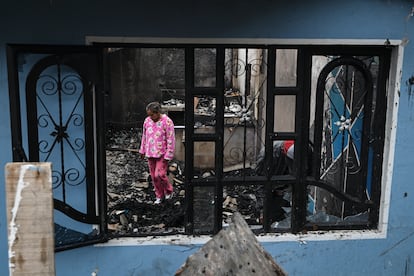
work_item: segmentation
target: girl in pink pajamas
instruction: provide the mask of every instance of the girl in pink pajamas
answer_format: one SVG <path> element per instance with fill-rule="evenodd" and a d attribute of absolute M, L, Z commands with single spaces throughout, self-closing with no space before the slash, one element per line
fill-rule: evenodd
<path fill-rule="evenodd" d="M 157 102 L 152 102 L 147 105 L 146 110 L 148 117 L 144 120 L 143 127 L 143 131 L 140 148 L 139 152 L 142 158 L 147 157 L 150 173 L 155 190 L 156 199 L 155 204 L 160 204 L 164 198 L 169 200 L 172 196 L 173 188 L 167 176 L 167 171 L 168 161 L 173 159 L 175 147 L 175 134 L 173 121 L 165 114 L 161 114 L 161 105 Z"/>

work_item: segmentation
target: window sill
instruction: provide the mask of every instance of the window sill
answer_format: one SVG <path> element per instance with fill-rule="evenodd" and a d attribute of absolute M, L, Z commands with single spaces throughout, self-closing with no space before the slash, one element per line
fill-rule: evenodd
<path fill-rule="evenodd" d="M 305 243 L 309 241 L 347 240 L 381 239 L 386 238 L 386 232 L 378 230 L 340 230 L 336 231 L 320 231 L 304 234 L 279 233 L 275 234 L 265 234 L 256 237 L 260 243 L 285 242 L 294 242 Z M 165 236 L 153 237 L 155 236 L 131 238 L 129 237 L 113 239 L 105 243 L 94 245 L 98 247 L 117 246 L 131 246 L 164 245 L 175 245 L 179 246 L 202 245 L 209 241 L 213 237 L 206 235 L 195 236 L 181 235 L 172 235 L 170 236 Z"/>

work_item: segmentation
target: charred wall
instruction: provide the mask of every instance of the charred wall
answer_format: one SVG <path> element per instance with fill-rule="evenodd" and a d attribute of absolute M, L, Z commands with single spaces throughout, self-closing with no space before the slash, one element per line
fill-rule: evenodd
<path fill-rule="evenodd" d="M 173 89 L 184 89 L 184 49 L 138 48 L 122 48 L 108 51 L 107 58 L 108 62 L 110 85 L 110 90 L 107 105 L 110 110 L 108 118 L 108 121 L 115 125 L 122 126 L 140 126 L 146 114 L 145 107 L 148 102 L 162 100 L 162 89 L 168 88 Z"/>

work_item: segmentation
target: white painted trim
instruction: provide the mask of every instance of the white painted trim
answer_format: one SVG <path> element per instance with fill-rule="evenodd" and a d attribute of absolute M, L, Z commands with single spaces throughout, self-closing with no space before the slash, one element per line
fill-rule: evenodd
<path fill-rule="evenodd" d="M 381 191 L 382 191 L 380 202 L 379 224 L 378 229 L 386 235 L 387 233 L 389 212 L 391 197 L 391 191 L 393 171 L 396 139 L 396 135 L 399 103 L 403 61 L 404 48 L 402 45 L 394 48 L 391 58 L 389 81 L 388 88 L 387 87 L 388 94 L 387 111 L 385 127 L 384 152 L 383 153 L 383 166 L 382 171 L 383 171 L 381 183 L 382 183 Z"/>
<path fill-rule="evenodd" d="M 383 45 L 386 43 L 392 46 L 396 46 L 404 44 L 402 40 L 374 39 L 281 39 L 259 38 L 184 38 L 162 37 L 137 37 L 97 36 L 86 36 L 85 39 L 86 44 L 90 45 L 94 43 L 132 43 L 155 44 L 244 44 L 267 45 Z"/>
<path fill-rule="evenodd" d="M 303 243 L 310 241 L 348 240 L 373 239 L 383 239 L 387 236 L 383 232 L 370 230 L 365 231 L 357 230 L 344 230 L 340 231 L 323 231 L 310 234 L 300 234 L 296 235 L 287 233 L 267 234 L 257 237 L 257 239 L 260 243 L 283 242 L 289 241 Z M 131 238 L 129 237 L 113 239 L 105 243 L 98 244 L 94 245 L 98 247 L 119 246 L 134 246 L 157 245 L 175 245 L 188 247 L 192 245 L 202 245 L 208 242 L 213 237 L 209 236 L 201 236 L 173 235 L 171 236 L 159 236 L 143 237 Z"/>

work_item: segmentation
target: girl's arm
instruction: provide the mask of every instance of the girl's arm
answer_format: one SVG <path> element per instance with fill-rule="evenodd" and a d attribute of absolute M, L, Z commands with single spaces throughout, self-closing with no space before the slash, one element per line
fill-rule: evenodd
<path fill-rule="evenodd" d="M 142 132 L 141 143 L 140 147 L 139 152 L 141 155 L 145 155 L 146 151 L 146 145 L 147 145 L 146 141 L 147 137 L 146 132 L 146 125 L 145 120 L 143 125 Z"/>
<path fill-rule="evenodd" d="M 167 147 L 166 152 L 164 156 L 164 159 L 168 160 L 172 160 L 174 156 L 175 146 L 175 133 L 173 121 L 169 118 L 167 118 L 166 123 L 166 141 Z"/>

